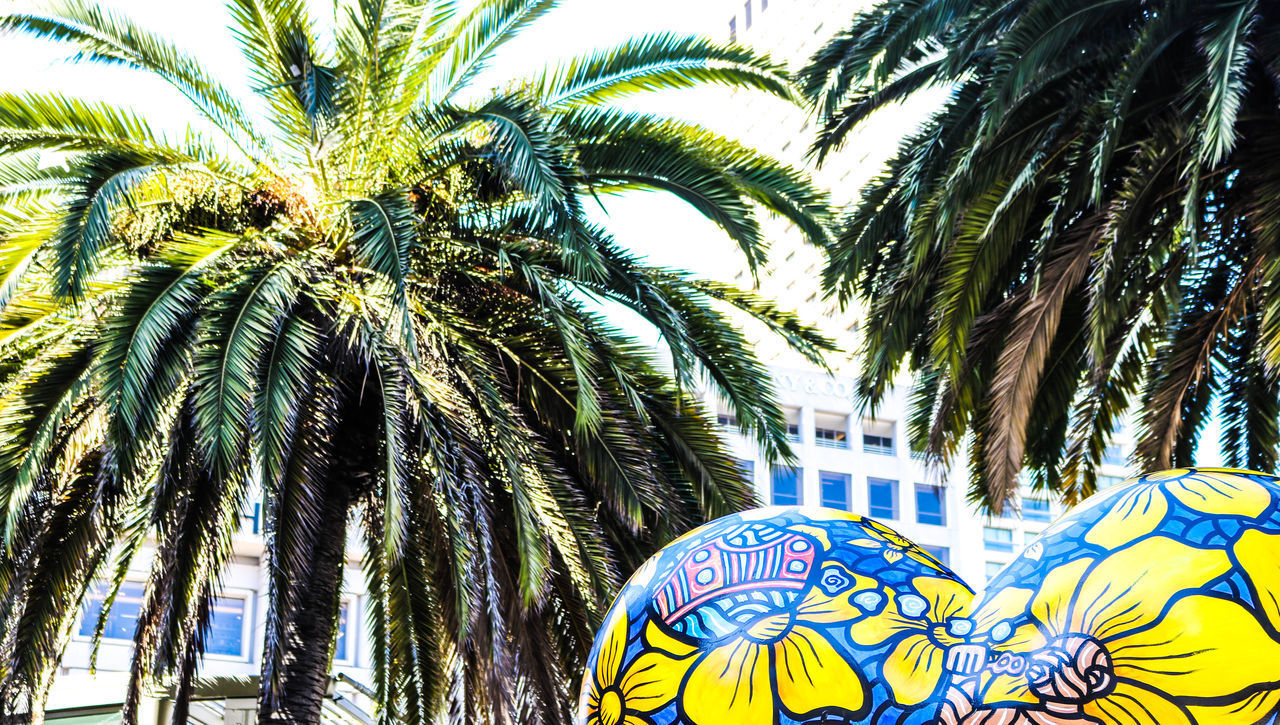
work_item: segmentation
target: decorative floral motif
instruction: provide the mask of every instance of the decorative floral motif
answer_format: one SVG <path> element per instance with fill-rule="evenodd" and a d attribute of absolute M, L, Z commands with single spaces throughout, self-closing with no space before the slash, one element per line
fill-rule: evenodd
<path fill-rule="evenodd" d="M 1148 475 L 1122 487 L 1111 496 L 1104 492 L 1099 503 L 1108 503 L 1108 512 L 1086 533 L 1085 540 L 1106 548 L 1114 548 L 1159 530 L 1172 504 L 1179 504 L 1205 515 L 1253 517 L 1261 515 L 1272 504 L 1272 495 L 1268 489 L 1253 479 L 1238 472 L 1208 469 L 1178 469 Z"/>
<path fill-rule="evenodd" d="M 963 723 L 981 723 L 984 712 L 1028 709 L 1029 705 L 1049 704 L 1059 719 L 1035 719 L 1045 723 L 1089 722 L 1164 725 L 1230 722 L 1219 717 L 1237 717 L 1239 722 L 1260 722 L 1276 701 L 1258 683 L 1275 682 L 1280 671 L 1280 646 L 1243 605 L 1227 598 L 1203 592 L 1204 584 L 1228 573 L 1233 566 L 1225 550 L 1194 548 L 1166 536 L 1149 537 L 1102 559 L 1079 558 L 1048 573 L 1027 602 L 1025 589 L 978 606 L 976 640 L 992 640 L 996 623 L 1022 622 L 999 646 L 1009 653 L 1026 653 L 1021 666 L 1004 673 L 987 673 L 976 693 L 981 706 Z M 1225 703 L 1217 708 L 1200 708 L 1203 716 L 1193 721 L 1173 696 Z"/>
<path fill-rule="evenodd" d="M 879 616 L 865 618 L 851 626 L 852 639 L 859 645 L 873 649 L 891 641 L 893 645 L 884 658 L 883 675 L 895 700 L 903 705 L 914 706 L 926 701 L 935 691 L 944 674 L 944 657 L 948 648 L 962 641 L 972 624 L 963 617 L 973 594 L 956 580 L 935 577 L 918 577 L 911 582 L 913 592 L 897 594 Z"/>
<path fill-rule="evenodd" d="M 664 681 L 651 675 L 651 667 L 663 665 L 650 653 L 640 655 L 623 675 L 622 668 L 627 648 L 628 620 L 625 602 L 621 600 L 613 606 L 604 629 L 605 639 L 596 658 L 593 674 L 584 684 L 583 711 L 579 717 L 588 725 L 651 725 L 651 721 L 643 715 L 658 709 L 669 699 Z"/>
<path fill-rule="evenodd" d="M 726 518 L 690 533 L 656 557 L 629 583 L 595 646 L 581 700 L 579 725 L 791 725 L 821 722 L 867 725 L 1250 725 L 1280 723 L 1280 485 L 1277 478 L 1243 472 L 1189 469 L 1143 477 L 1100 494 L 1055 522 L 995 578 L 976 608 L 968 588 L 917 546 L 881 524 L 839 512 L 776 508 Z"/>
<path fill-rule="evenodd" d="M 887 562 L 894 563 L 901 560 L 904 556 L 941 572 L 949 573 L 938 561 L 901 534 L 873 520 L 868 519 L 862 533 L 863 535 L 849 541 L 851 545 L 873 550 L 878 550 Z"/>
<path fill-rule="evenodd" d="M 658 669 L 667 678 L 664 684 L 671 693 L 683 687 L 685 694 L 681 710 L 693 725 L 717 725 L 727 722 L 743 725 L 774 725 L 780 709 L 799 719 L 823 709 L 837 709 L 852 713 L 862 711 L 866 702 L 866 685 L 860 672 L 836 648 L 826 631 L 827 626 L 878 611 L 885 603 L 871 580 L 856 575 L 840 564 L 829 564 L 821 570 L 820 585 L 808 591 L 799 605 L 792 609 L 764 611 L 731 635 L 711 643 L 690 642 L 662 632 L 656 623 L 649 624 L 650 643 L 667 654 L 666 662 Z"/>

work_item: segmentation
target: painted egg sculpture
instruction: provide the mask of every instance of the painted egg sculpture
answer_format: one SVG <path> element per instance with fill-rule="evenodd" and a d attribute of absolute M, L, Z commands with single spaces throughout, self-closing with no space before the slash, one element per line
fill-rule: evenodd
<path fill-rule="evenodd" d="M 959 578 L 913 543 L 873 520 L 824 508 L 770 508 L 726 517 L 699 528 L 666 547 L 635 573 L 609 611 L 588 660 L 579 706 L 580 725 L 804 725 L 822 723 L 985 725 L 1100 723 L 1111 725 L 1274 725 L 1280 722 L 1280 479 L 1261 474 L 1215 469 L 1185 469 L 1146 475 L 1098 494 L 1054 523 L 976 596 Z"/>

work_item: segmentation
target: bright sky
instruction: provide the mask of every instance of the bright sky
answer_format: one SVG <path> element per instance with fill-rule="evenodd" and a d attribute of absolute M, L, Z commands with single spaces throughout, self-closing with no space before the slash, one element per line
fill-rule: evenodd
<path fill-rule="evenodd" d="M 554 60 L 621 41 L 628 36 L 665 30 L 690 33 L 709 32 L 721 25 L 723 4 L 715 0 L 652 0 L 636 3 L 613 0 L 563 0 L 563 4 L 503 49 L 488 78 L 493 85 Z M 181 128 L 187 117 L 183 99 L 163 83 L 128 70 L 66 64 L 66 54 L 55 45 L 22 37 L 7 37 L 0 41 L 0 67 L 11 69 L 0 78 L 3 90 L 39 90 L 55 87 L 72 96 L 98 99 L 135 108 L 161 127 Z M 656 262 L 710 274 L 725 273 L 724 254 L 736 253 L 715 227 L 684 204 L 659 194 L 646 194 L 608 201 L 608 223 L 622 242 Z M 244 77 L 238 47 L 226 29 L 227 13 L 220 0 L 105 0 L 102 5 L 124 11 L 145 27 L 165 34 L 216 71 L 225 82 L 238 82 Z M 678 111 L 688 119 L 711 124 L 732 118 L 724 103 L 715 103 L 715 93 L 698 95 L 676 94 L 648 101 L 655 110 Z M 318 1 L 317 10 L 329 5 Z"/>
<path fill-rule="evenodd" d="M 712 34 L 721 30 L 729 5 L 723 0 L 647 0 L 638 3 L 621 0 L 562 0 L 562 5 L 516 41 L 505 48 L 490 76 L 494 84 L 550 61 L 615 43 L 631 35 L 660 31 Z M 652 192 L 607 200 L 605 212 L 608 225 L 622 243 L 657 264 L 681 268 L 725 280 L 742 267 L 740 254 L 716 227 L 680 201 Z M 100 99 L 132 107 L 154 120 L 157 126 L 176 125 L 186 118 L 182 98 L 161 82 L 128 71 L 66 64 L 65 55 L 54 46 L 26 38 L 0 37 L 0 66 L 8 69 L 0 78 L 0 90 L 37 90 L 56 87 L 68 95 Z M 226 81 L 241 81 L 239 50 L 226 28 L 227 16 L 221 0 L 104 0 L 102 5 L 122 9 L 150 29 L 161 32 L 204 61 Z M 649 101 L 650 107 L 723 129 L 735 127 L 734 109 L 717 90 L 673 94 Z M 1217 449 L 1218 421 L 1214 419 L 1202 440 L 1201 462 L 1211 464 L 1221 458 Z M 328 2 L 316 0 L 317 8 L 328 7 Z M 635 321 L 622 323 L 630 330 Z"/>

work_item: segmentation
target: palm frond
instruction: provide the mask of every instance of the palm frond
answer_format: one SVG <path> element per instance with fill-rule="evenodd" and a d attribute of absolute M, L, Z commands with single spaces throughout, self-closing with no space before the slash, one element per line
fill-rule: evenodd
<path fill-rule="evenodd" d="M 598 50 L 563 63 L 528 82 L 533 94 L 549 105 L 567 107 L 599 104 L 637 93 L 704 87 L 710 85 L 753 89 L 791 100 L 795 95 L 783 68 L 766 57 L 742 47 L 718 45 L 698 36 L 659 33 L 633 38 L 618 46 Z"/>

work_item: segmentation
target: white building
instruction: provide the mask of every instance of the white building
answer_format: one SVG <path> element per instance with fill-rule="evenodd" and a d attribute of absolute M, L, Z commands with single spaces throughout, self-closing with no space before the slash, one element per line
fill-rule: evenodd
<path fill-rule="evenodd" d="M 242 680 L 260 675 L 267 606 L 268 573 L 264 564 L 261 507 L 257 505 L 242 514 L 242 525 L 233 542 L 234 555 L 223 578 L 223 589 L 214 606 L 200 677 L 212 681 L 195 699 L 189 721 L 209 725 L 238 725 L 256 722 L 256 690 Z M 119 722 L 119 713 L 128 679 L 134 630 L 151 564 L 152 549 L 144 549 L 132 564 L 129 577 L 111 608 L 96 662 L 96 671 L 91 673 L 91 640 L 102 600 L 100 595 L 91 595 L 85 610 L 76 624 L 49 698 L 50 720 L 61 725 L 95 725 Z M 336 676 L 325 708 L 326 722 L 371 723 L 372 704 L 363 694 L 372 680 L 370 643 L 365 627 L 365 588 L 360 566 L 361 548 L 353 538 L 348 547 L 333 671 Z M 139 719 L 145 725 L 168 723 L 165 694 L 160 692 L 145 701 Z"/>
<path fill-rule="evenodd" d="M 743 269 L 729 280 L 750 285 L 821 329 L 846 352 L 833 358 L 834 378 L 806 362 L 774 338 L 761 339 L 757 352 L 771 365 L 780 398 L 791 421 L 793 445 L 798 461 L 796 467 L 766 466 L 755 447 L 735 430 L 733 419 L 722 406 L 716 411 L 734 450 L 751 472 L 762 498 L 771 503 L 831 506 L 879 519 L 923 546 L 975 587 L 980 587 L 1063 510 L 1060 504 L 1024 488 L 1019 509 L 993 519 L 966 502 L 968 478 L 964 460 L 943 476 L 930 472 L 906 446 L 907 389 L 898 389 L 877 409 L 875 418 L 864 417 L 853 399 L 855 368 L 850 352 L 857 350 L 861 309 L 842 310 L 819 292 L 823 256 L 789 225 L 774 223 L 772 266 L 756 281 Z M 868 0 L 720 0 L 724 6 L 723 25 L 708 31 L 768 53 L 797 69 L 835 33 L 847 25 L 859 9 L 872 3 Z M 899 137 L 925 116 L 938 97 L 928 96 L 876 115 L 853 133 L 843 148 L 814 173 L 818 184 L 831 190 L 836 204 L 848 204 L 891 155 Z M 805 155 L 814 136 L 813 120 L 792 106 L 750 93 L 739 93 L 737 117 L 744 123 L 735 135 L 798 166 L 811 166 Z M 1099 480 L 1100 488 L 1117 483 L 1129 474 L 1125 462 L 1130 443 L 1109 446 Z"/>
<path fill-rule="evenodd" d="M 915 541 L 976 588 L 982 585 L 1062 512 L 1062 506 L 1045 495 L 1023 489 L 1019 512 L 1009 509 L 1000 518 L 983 515 L 966 501 L 968 478 L 962 461 L 944 477 L 928 469 L 906 444 L 904 422 L 907 405 L 905 390 L 896 390 L 872 418 L 862 416 L 853 398 L 854 380 L 813 370 L 773 367 L 772 372 L 788 418 L 796 466 L 766 465 L 756 445 L 736 429 L 736 422 L 723 406 L 716 411 L 731 447 L 766 502 L 779 505 L 815 505 L 845 510 L 877 519 Z M 1117 444 L 1108 449 L 1099 486 L 1117 484 L 1125 474 L 1123 447 Z"/>

